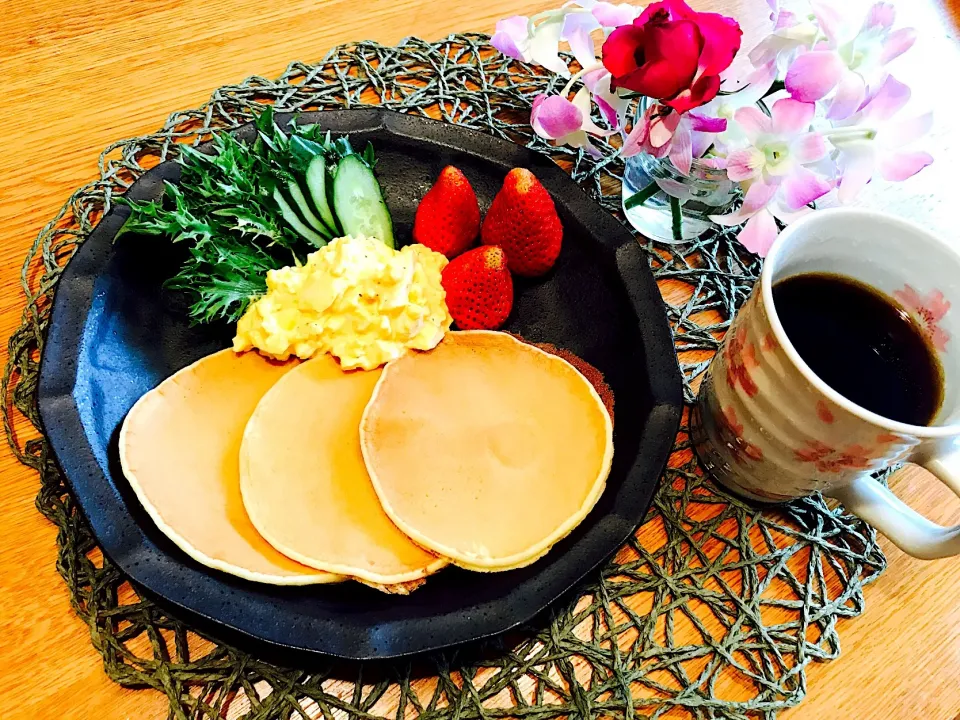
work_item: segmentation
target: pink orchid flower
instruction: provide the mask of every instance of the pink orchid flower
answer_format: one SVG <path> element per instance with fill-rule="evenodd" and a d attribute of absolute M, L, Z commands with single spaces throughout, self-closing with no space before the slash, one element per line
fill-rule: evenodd
<path fill-rule="evenodd" d="M 594 101 L 597 105 L 604 120 L 613 131 L 623 131 L 626 126 L 626 118 L 631 102 L 629 98 L 621 97 L 612 87 L 612 76 L 604 67 L 599 69 L 586 73 L 581 78 L 584 84 L 592 94 Z"/>
<path fill-rule="evenodd" d="M 529 18 L 518 15 L 499 20 L 496 25 L 495 32 L 491 39 L 491 44 L 501 53 L 514 59 L 526 62 L 530 60 L 529 44 L 530 40 L 529 28 L 530 24 Z"/>
<path fill-rule="evenodd" d="M 559 55 L 561 42 L 567 43 L 582 69 L 597 64 L 596 49 L 592 35 L 594 31 L 602 29 L 605 35 L 618 26 L 630 24 L 640 13 L 642 9 L 626 4 L 615 4 L 591 0 L 567 3 L 563 8 L 542 13 L 531 19 L 524 16 L 514 16 L 498 21 L 490 43 L 504 55 L 521 61 L 540 65 L 566 78 L 570 77 L 569 68 Z"/>
<path fill-rule="evenodd" d="M 580 5 L 591 9 L 592 14 L 605 29 L 610 29 L 625 25 L 630 24 L 638 17 L 642 9 L 630 4 L 624 3 L 615 5 L 608 2 L 589 2 L 581 0 Z"/>
<path fill-rule="evenodd" d="M 862 109 L 842 123 L 836 123 L 834 129 L 826 133 L 826 137 L 839 152 L 839 165 L 841 172 L 838 195 L 841 202 L 850 202 L 877 173 L 887 181 L 902 181 L 914 175 L 934 161 L 930 153 L 904 148 L 927 133 L 932 126 L 932 113 L 928 112 L 916 117 L 904 119 L 895 117 L 911 98 L 910 88 L 889 75 L 876 94 Z"/>
<path fill-rule="evenodd" d="M 892 4 L 880 1 L 871 7 L 859 30 L 852 30 L 829 2 L 819 1 L 812 3 L 821 32 L 826 36 L 826 41 L 818 43 L 811 51 L 800 54 L 791 64 L 785 78 L 785 85 L 795 99 L 807 102 L 817 101 L 833 93 L 827 115 L 828 119 L 844 119 L 858 110 L 882 84 L 886 77 L 885 66 L 912 46 L 916 38 L 913 28 L 892 29 L 895 19 L 895 10 Z"/>
<path fill-rule="evenodd" d="M 742 108 L 756 106 L 758 102 L 766 96 L 776 77 L 776 68 L 774 62 L 755 69 L 740 80 L 740 89 L 721 94 L 705 105 L 697 109 L 697 113 L 704 117 L 717 119 L 722 125 L 714 125 L 713 133 L 719 133 L 708 137 L 709 141 L 717 146 L 718 154 L 726 154 L 725 149 L 747 144 L 748 140 L 739 125 L 733 121 L 737 111 Z"/>
<path fill-rule="evenodd" d="M 557 141 L 559 144 L 584 149 L 589 154 L 599 157 L 600 151 L 589 141 L 589 136 L 606 137 L 617 131 L 605 130 L 596 125 L 591 118 L 591 103 L 589 90 L 583 86 L 571 100 L 559 95 L 550 95 L 540 94 L 533 101 L 531 113 L 531 124 L 535 132 L 543 138 Z"/>
<path fill-rule="evenodd" d="M 669 157 L 674 166 L 684 175 L 690 174 L 693 159 L 701 157 L 713 143 L 713 136 L 727 128 L 727 120 L 703 115 L 696 112 L 679 113 L 663 105 L 652 105 L 645 113 L 624 141 L 621 156 L 627 158 L 642 152 L 658 157 Z"/>
<path fill-rule="evenodd" d="M 537 64 L 565 78 L 571 77 L 566 63 L 559 57 L 559 46 L 564 25 L 564 13 L 560 11 L 549 12 L 544 20 L 535 26 L 528 17 L 514 16 L 498 21 L 494 34 L 491 39 L 491 44 L 504 55 L 525 62 Z"/>
<path fill-rule="evenodd" d="M 785 98 L 774 103 L 769 117 L 756 107 L 743 107 L 736 111 L 735 120 L 749 141 L 748 146 L 730 152 L 725 162 L 728 177 L 735 182 L 740 182 L 746 191 L 741 207 L 729 214 L 710 218 L 721 225 L 732 226 L 747 222 L 737 237 L 747 249 L 764 257 L 779 232 L 776 220 L 788 223 L 808 210 L 807 205 L 832 190 L 832 184 L 809 168 L 825 157 L 829 148 L 822 135 L 810 129 L 817 109 L 814 104 Z"/>
<path fill-rule="evenodd" d="M 771 20 L 775 21 L 773 32 L 760 41 L 749 53 L 748 57 L 755 68 L 772 66 L 775 74 L 784 72 L 800 53 L 811 49 L 819 36 L 819 30 L 814 17 L 802 18 L 790 11 L 779 8 L 779 4 L 775 0 L 771 2 Z"/>

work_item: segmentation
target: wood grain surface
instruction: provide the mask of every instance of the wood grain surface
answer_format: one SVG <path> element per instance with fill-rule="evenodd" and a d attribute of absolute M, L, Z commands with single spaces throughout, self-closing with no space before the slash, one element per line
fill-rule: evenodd
<path fill-rule="evenodd" d="M 73 189 L 97 176 L 97 155 L 109 142 L 155 130 L 171 111 L 200 105 L 214 88 L 254 74 L 276 77 L 291 60 L 318 61 L 332 45 L 364 38 L 393 44 L 411 33 L 432 40 L 457 31 L 491 31 L 498 18 L 517 13 L 529 14 L 561 3 L 524 0 L 461 0 L 442 4 L 425 0 L 323 0 L 268 3 L 252 0 L 154 0 L 136 3 L 105 3 L 100 0 L 7 0 L 0 5 L 0 73 L 5 87 L 6 111 L 0 139 L 0 333 L 5 339 L 18 324 L 23 302 L 18 276 L 28 245 Z M 67 591 L 55 569 L 55 530 L 33 507 L 38 478 L 16 462 L 4 445 L 0 465 L 0 718 L 78 718 L 154 720 L 167 717 L 165 697 L 152 691 L 121 688 L 107 679 L 86 630 L 70 608 Z M 843 653 L 839 660 L 809 666 L 806 701 L 780 716 L 789 720 L 832 718 L 954 720 L 960 711 L 960 559 L 920 562 L 883 543 L 891 566 L 866 592 L 866 611 L 861 617 L 839 622 Z M 953 135 L 960 112 L 955 80 L 960 71 L 960 49 L 955 41 L 957 8 L 940 0 L 900 0 L 899 21 L 919 28 L 920 42 L 896 67 L 897 76 L 913 85 L 918 103 L 937 110 L 936 128 L 929 142 L 937 163 L 900 187 L 868 187 L 864 203 L 915 219 L 960 242 L 956 228 L 960 144 Z M 943 523 L 960 521 L 960 502 L 922 471 L 910 468 L 894 481 L 895 492 L 932 518 Z M 767 6 L 764 0 L 702 0 L 692 4 L 737 15 L 746 32 L 748 46 L 766 26 Z"/>

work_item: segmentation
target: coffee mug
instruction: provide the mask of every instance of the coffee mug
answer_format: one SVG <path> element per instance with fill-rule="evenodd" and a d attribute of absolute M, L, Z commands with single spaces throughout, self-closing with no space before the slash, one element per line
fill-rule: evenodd
<path fill-rule="evenodd" d="M 803 217 L 782 232 L 769 253 L 751 297 L 737 315 L 703 381 L 693 413 L 691 433 L 698 456 L 708 473 L 736 494 L 761 502 L 781 502 L 819 492 L 842 501 L 847 510 L 866 520 L 907 553 L 928 560 L 960 554 L 960 526 L 943 527 L 919 515 L 871 475 L 903 461 L 922 465 L 960 496 L 960 250 L 910 222 L 874 211 L 842 208 L 819 210 Z M 885 418 L 851 402 L 815 375 L 794 349 L 778 317 L 771 287 L 781 279 L 805 272 L 826 272 L 854 278 L 896 299 L 919 323 L 944 368 L 943 406 L 929 426 L 911 425 Z"/>

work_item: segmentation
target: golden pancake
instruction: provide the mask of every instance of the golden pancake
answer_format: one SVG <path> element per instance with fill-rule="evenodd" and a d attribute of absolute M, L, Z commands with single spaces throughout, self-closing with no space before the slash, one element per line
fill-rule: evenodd
<path fill-rule="evenodd" d="M 250 580 L 279 585 L 299 585 L 340 581 L 344 578 L 303 565 L 281 554 L 258 534 L 245 512 L 239 489 L 239 451 L 244 428 L 262 395 L 298 363 L 274 363 L 253 352 L 239 355 L 228 349 L 208 356 L 183 369 L 140 398 L 128 414 L 121 429 L 119 444 L 121 466 L 135 493 L 158 527 L 192 558 L 209 567 Z"/>
<path fill-rule="evenodd" d="M 416 542 L 466 568 L 481 571 L 496 571 L 525 566 L 539 558 L 583 520 L 601 495 L 613 458 L 612 423 L 601 399 L 589 381 L 568 362 L 504 333 L 485 331 L 452 332 L 432 351 L 410 354 L 386 365 L 360 426 L 361 447 L 373 485 L 389 517 Z"/>
<path fill-rule="evenodd" d="M 241 489 L 244 503 L 255 528 L 279 551 L 307 565 L 387 587 L 420 579 L 446 565 L 446 561 L 416 545 L 389 520 L 376 497 L 361 455 L 358 430 L 361 416 L 380 376 L 380 370 L 344 372 L 332 356 L 324 354 L 307 361 L 284 376 L 261 400 L 246 427 L 240 455 Z M 410 590 L 413 586 L 381 590 Z"/>

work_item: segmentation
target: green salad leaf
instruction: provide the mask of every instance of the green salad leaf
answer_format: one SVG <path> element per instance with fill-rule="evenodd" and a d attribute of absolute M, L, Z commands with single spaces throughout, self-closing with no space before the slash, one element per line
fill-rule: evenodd
<path fill-rule="evenodd" d="M 163 236 L 188 247 L 188 258 L 166 285 L 189 296 L 191 321 L 201 323 L 238 320 L 252 300 L 265 292 L 267 271 L 303 262 L 307 255 L 335 237 L 351 231 L 352 218 L 346 225 L 334 210 L 334 188 L 338 165 L 346 156 L 357 155 L 373 179 L 374 153 L 369 143 L 361 154 L 355 153 L 348 138 L 333 139 L 316 125 L 299 125 L 294 119 L 285 131 L 276 124 L 272 108 L 267 108 L 256 120 L 257 138 L 246 144 L 227 131 L 214 133 L 208 153 L 186 145 L 180 147 L 181 178 L 178 184 L 166 183 L 161 199 L 146 202 L 118 199 L 132 211 L 120 235 L 140 234 Z M 393 245 L 392 226 L 388 216 L 377 228 L 380 239 Z M 374 178 L 372 190 L 368 182 L 366 192 L 382 205 L 382 197 Z"/>

